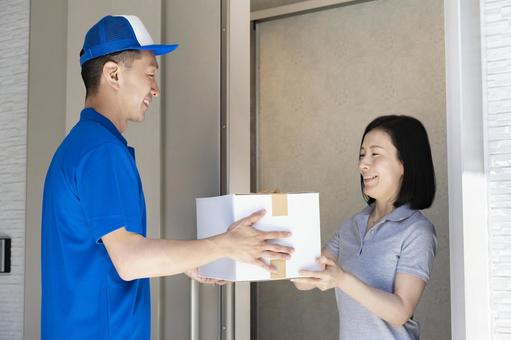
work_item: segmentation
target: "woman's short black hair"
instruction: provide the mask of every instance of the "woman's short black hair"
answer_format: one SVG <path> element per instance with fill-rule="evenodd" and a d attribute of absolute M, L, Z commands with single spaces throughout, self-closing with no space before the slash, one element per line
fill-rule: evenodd
<path fill-rule="evenodd" d="M 88 97 L 96 94 L 98 89 L 104 65 L 109 61 L 112 61 L 118 64 L 122 63 L 129 68 L 134 60 L 140 57 L 141 52 L 137 50 L 126 50 L 113 53 L 89 60 L 82 65 L 81 74 L 86 90 L 86 97 Z M 83 54 L 83 50 L 80 53 L 81 56 Z"/>
<path fill-rule="evenodd" d="M 426 130 L 421 122 L 415 118 L 403 115 L 388 115 L 378 117 L 368 124 L 364 132 L 362 139 L 361 146 L 366 135 L 371 131 L 377 129 L 386 132 L 390 137 L 393 144 L 396 147 L 398 159 L 403 163 L 404 173 L 400 191 L 393 207 L 398 207 L 404 204 L 408 203 L 412 209 L 422 209 L 429 208 L 433 202 L 436 190 L 434 166 L 433 164 L 430 145 Z M 363 187 L 363 176 L 360 177 L 361 183 L 362 193 L 368 204 L 374 203 L 375 199 L 364 194 Z"/>

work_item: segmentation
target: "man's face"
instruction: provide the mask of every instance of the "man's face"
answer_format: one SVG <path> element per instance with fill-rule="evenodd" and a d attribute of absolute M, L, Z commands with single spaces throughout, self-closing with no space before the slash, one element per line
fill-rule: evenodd
<path fill-rule="evenodd" d="M 158 64 L 155 57 L 152 52 L 146 51 L 141 51 L 140 57 L 132 61 L 131 65 L 120 64 L 119 81 L 119 89 L 118 104 L 124 117 L 128 121 L 140 122 L 144 120 L 146 110 L 148 109 L 154 97 L 159 95 L 160 90 L 156 81 L 156 73 L 158 68 Z"/>

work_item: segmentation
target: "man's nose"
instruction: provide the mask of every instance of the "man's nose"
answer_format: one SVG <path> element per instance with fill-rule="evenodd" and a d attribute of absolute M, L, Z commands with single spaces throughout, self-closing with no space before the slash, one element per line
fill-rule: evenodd
<path fill-rule="evenodd" d="M 155 79 L 154 81 L 151 88 L 151 93 L 153 97 L 155 97 L 159 95 L 160 94 L 160 90 L 158 85 Z"/>

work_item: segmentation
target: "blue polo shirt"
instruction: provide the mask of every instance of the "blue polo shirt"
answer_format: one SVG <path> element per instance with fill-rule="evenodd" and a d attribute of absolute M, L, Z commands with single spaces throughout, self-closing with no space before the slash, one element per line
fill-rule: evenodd
<path fill-rule="evenodd" d="M 125 281 L 120 278 L 101 240 L 103 236 L 123 226 L 129 231 L 146 236 L 146 211 L 142 187 L 134 156 L 134 149 L 130 147 L 111 121 L 91 108 L 82 110 L 80 120 L 70 132 L 56 151 L 48 170 L 44 186 L 42 220 L 42 295 L 41 340 L 71 339 L 76 340 L 125 339 L 150 339 L 150 295 L 148 279 Z"/>

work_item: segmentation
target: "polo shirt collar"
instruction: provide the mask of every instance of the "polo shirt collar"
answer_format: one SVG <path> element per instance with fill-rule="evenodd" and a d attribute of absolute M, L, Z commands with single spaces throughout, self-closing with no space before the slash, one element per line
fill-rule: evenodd
<path fill-rule="evenodd" d="M 125 145 L 127 146 L 127 142 L 126 140 L 115 126 L 109 119 L 92 108 L 84 108 L 81 112 L 80 120 L 87 120 L 97 122 L 108 130 L 115 136 Z"/>
<path fill-rule="evenodd" d="M 409 204 L 405 204 L 395 209 L 389 214 L 385 216 L 372 227 L 375 228 L 379 228 L 383 223 L 387 221 L 398 222 L 402 221 L 408 218 L 413 215 L 417 210 L 410 208 Z M 375 203 L 372 203 L 362 210 L 355 218 L 356 224 L 358 227 L 361 236 L 366 233 L 368 219 L 375 206 Z"/>
<path fill-rule="evenodd" d="M 389 221 L 398 222 L 406 219 L 415 213 L 417 211 L 409 207 L 411 206 L 407 203 L 400 206 L 400 207 L 396 208 L 389 214 L 383 217 L 382 221 L 385 220 Z M 360 212 L 360 215 L 364 217 L 368 217 L 374 209 L 375 203 L 372 203 Z"/>
<path fill-rule="evenodd" d="M 395 209 L 389 214 L 384 218 L 387 220 L 393 221 L 395 222 L 399 222 L 404 220 L 408 218 L 413 215 L 416 211 L 415 209 L 410 208 L 410 204 L 406 203 Z"/>

